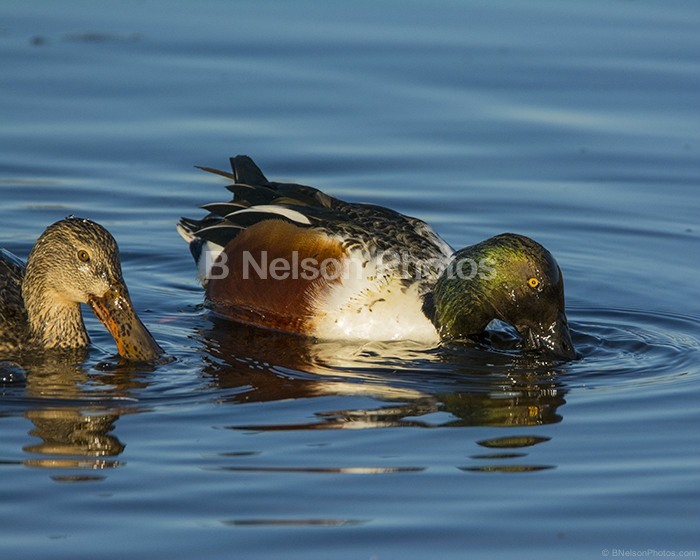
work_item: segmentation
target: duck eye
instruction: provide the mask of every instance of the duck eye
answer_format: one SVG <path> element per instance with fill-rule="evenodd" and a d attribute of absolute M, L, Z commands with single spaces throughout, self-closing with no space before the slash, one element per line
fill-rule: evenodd
<path fill-rule="evenodd" d="M 531 277 L 528 281 L 528 285 L 532 288 L 536 288 L 538 287 L 540 283 L 539 279 L 535 278 L 536 277 Z"/>
<path fill-rule="evenodd" d="M 84 250 L 80 250 L 77 254 L 79 260 L 83 262 L 87 262 L 90 260 L 90 256 L 88 252 Z"/>

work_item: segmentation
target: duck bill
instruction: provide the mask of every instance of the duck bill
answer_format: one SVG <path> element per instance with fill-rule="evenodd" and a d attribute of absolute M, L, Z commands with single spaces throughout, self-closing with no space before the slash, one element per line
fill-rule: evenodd
<path fill-rule="evenodd" d="M 518 329 L 523 338 L 524 345 L 527 350 L 532 350 L 566 360 L 572 360 L 576 358 L 576 353 L 573 345 L 566 316 L 562 311 L 552 323 L 537 324 L 533 326 L 529 326 Z"/>
<path fill-rule="evenodd" d="M 143 324 L 134 311 L 126 286 L 121 282 L 115 284 L 101 297 L 92 296 L 88 297 L 88 303 L 94 313 L 114 338 L 119 354 L 127 360 L 144 362 L 152 360 L 165 353 Z"/>

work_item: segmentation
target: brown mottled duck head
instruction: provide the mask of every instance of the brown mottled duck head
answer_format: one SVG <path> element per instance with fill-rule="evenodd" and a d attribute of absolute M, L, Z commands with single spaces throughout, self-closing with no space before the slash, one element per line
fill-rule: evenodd
<path fill-rule="evenodd" d="M 164 352 L 137 316 L 132 304 L 122 275 L 117 244 L 111 234 L 99 224 L 86 219 L 69 217 L 48 227 L 36 243 L 29 256 L 23 286 L 23 292 L 31 329 L 47 347 L 76 347 L 89 343 L 80 314 L 79 303 L 87 303 L 114 338 L 120 355 L 125 359 L 137 361 L 152 360 Z"/>

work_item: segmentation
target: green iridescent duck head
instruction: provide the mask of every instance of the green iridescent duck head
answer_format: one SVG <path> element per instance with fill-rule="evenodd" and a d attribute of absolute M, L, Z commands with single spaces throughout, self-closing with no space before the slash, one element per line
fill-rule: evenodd
<path fill-rule="evenodd" d="M 524 236 L 506 233 L 494 237 L 456 252 L 453 261 L 436 283 L 427 311 L 444 339 L 462 339 L 481 335 L 492 320 L 497 319 L 513 326 L 520 335 L 525 349 L 569 360 L 576 357 L 568 326 L 565 308 L 563 277 L 556 261 L 549 251 L 531 239 Z"/>

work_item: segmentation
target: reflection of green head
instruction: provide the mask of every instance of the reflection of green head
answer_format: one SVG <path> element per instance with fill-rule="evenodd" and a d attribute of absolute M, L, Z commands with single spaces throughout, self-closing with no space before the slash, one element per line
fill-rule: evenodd
<path fill-rule="evenodd" d="M 564 304 L 564 292 L 562 275 L 554 258 L 546 249 L 531 239 L 517 234 L 502 234 L 456 252 L 453 261 L 437 281 L 431 300 L 426 302 L 426 310 L 444 339 L 466 338 L 482 333 L 491 320 L 498 319 L 514 326 L 523 339 L 526 348 L 545 351 L 569 359 L 576 357 L 568 330 Z"/>

